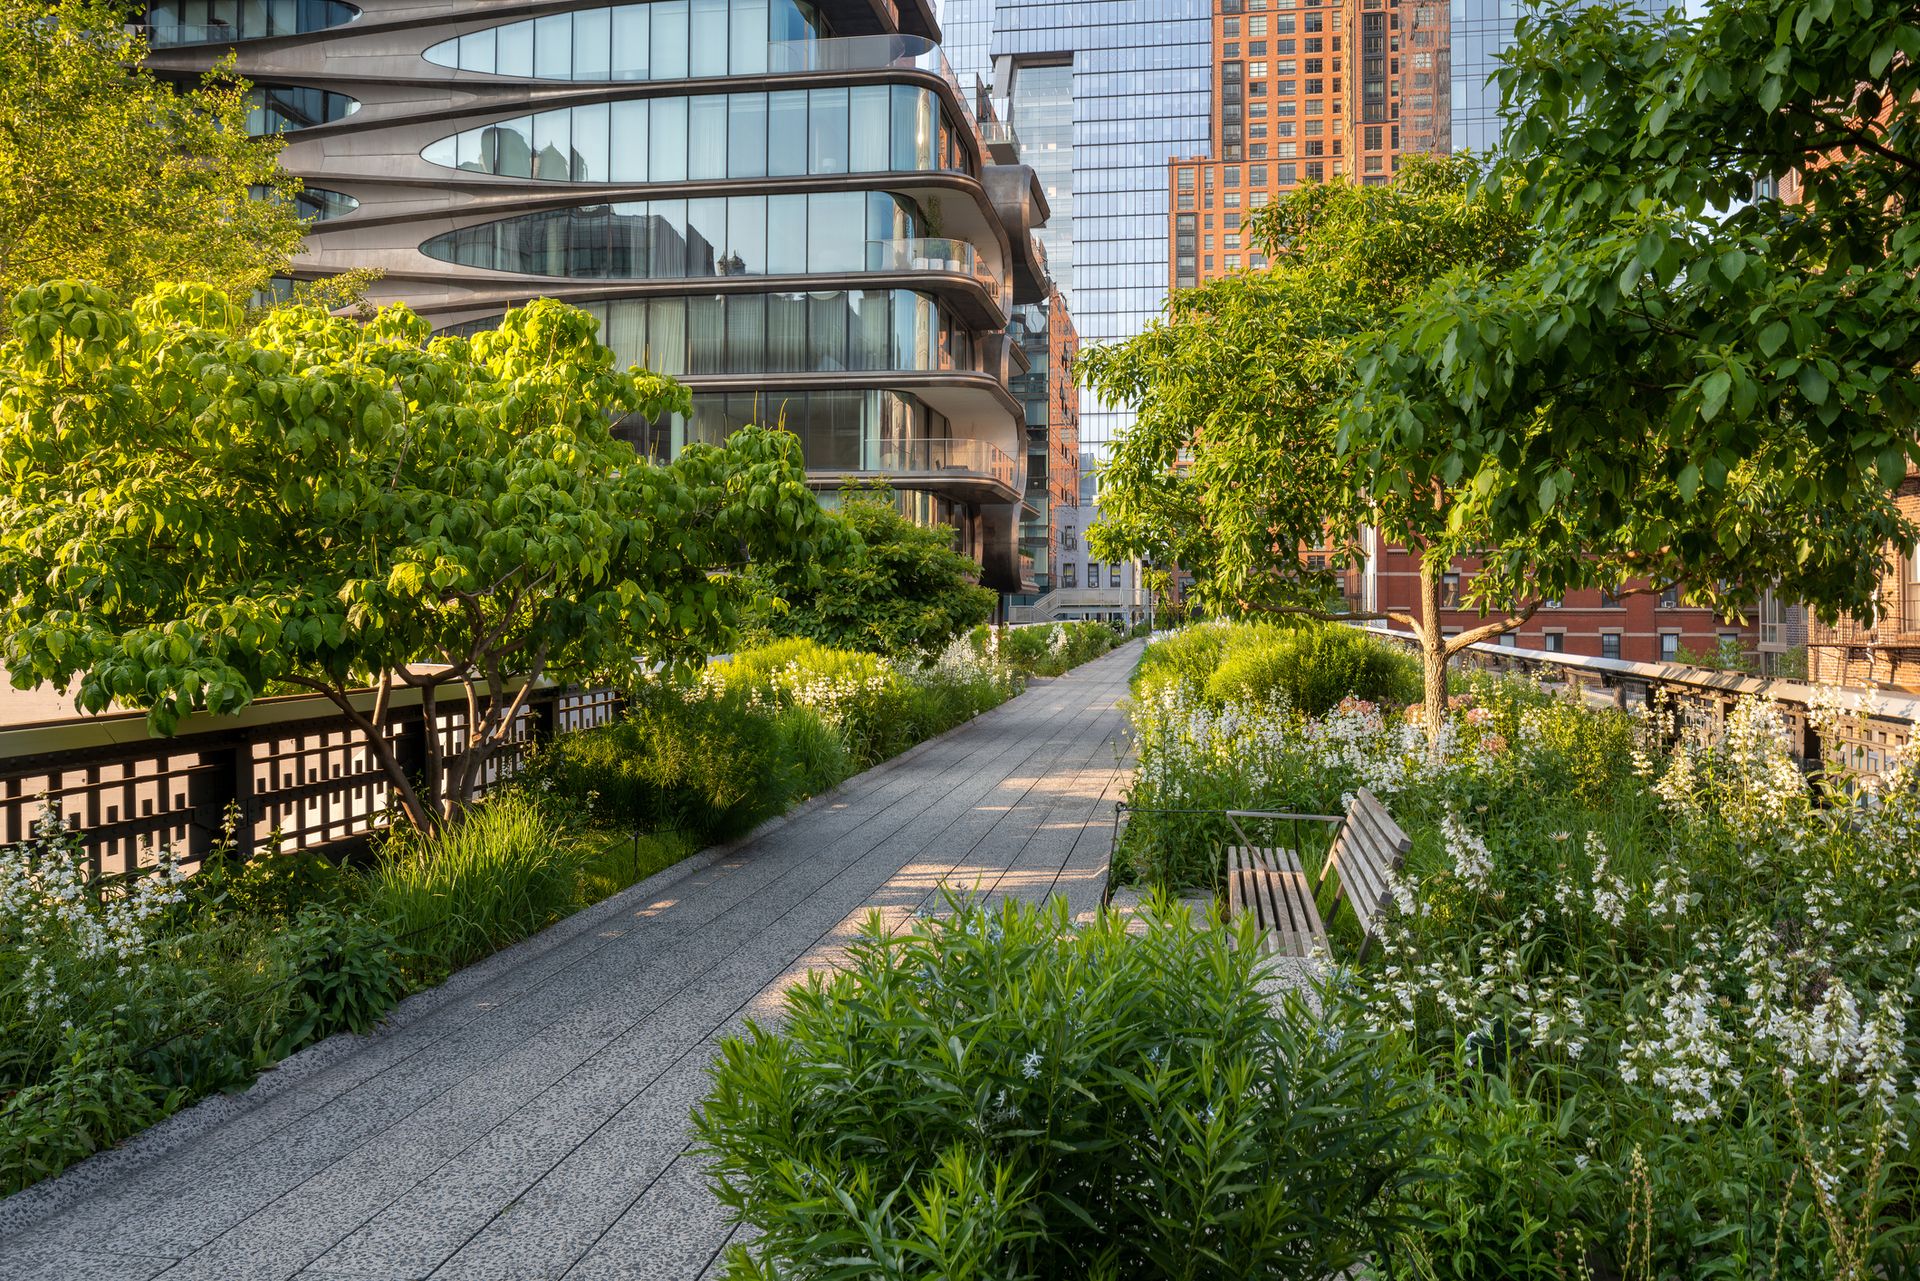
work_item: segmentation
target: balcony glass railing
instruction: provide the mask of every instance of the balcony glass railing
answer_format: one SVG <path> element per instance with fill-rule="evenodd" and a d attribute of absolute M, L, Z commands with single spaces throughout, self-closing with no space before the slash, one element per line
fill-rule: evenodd
<path fill-rule="evenodd" d="M 837 457 L 838 451 L 829 452 L 825 457 L 809 456 L 808 467 L 815 470 L 846 470 L 897 476 L 946 476 L 990 479 L 1012 489 L 1016 470 L 1013 458 L 993 445 L 976 439 L 956 438 L 897 442 L 870 440 L 861 443 L 856 457 Z"/>
<path fill-rule="evenodd" d="M 868 241 L 866 245 L 866 269 L 870 271 L 939 271 L 970 275 L 983 283 L 997 302 L 1003 298 L 1001 281 L 981 259 L 975 246 L 965 241 L 942 238 L 913 238 Z"/>
<path fill-rule="evenodd" d="M 968 94 L 936 42 L 919 36 L 895 34 L 842 37 L 812 40 L 776 42 L 768 47 L 768 72 L 774 74 L 794 74 L 827 71 L 857 71 L 896 68 L 925 71 L 941 76 L 953 89 L 967 127 L 984 150 L 981 127 Z"/>

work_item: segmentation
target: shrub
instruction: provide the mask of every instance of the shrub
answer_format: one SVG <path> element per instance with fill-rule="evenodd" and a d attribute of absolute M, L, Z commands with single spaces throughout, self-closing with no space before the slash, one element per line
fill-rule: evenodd
<path fill-rule="evenodd" d="M 793 561 L 759 560 L 749 565 L 745 576 L 754 589 L 755 604 L 745 622 L 749 635 L 806 638 L 841 648 L 896 655 L 934 650 L 992 615 L 996 594 L 978 585 L 979 565 L 954 548 L 953 531 L 943 526 L 922 528 L 902 513 L 891 489 L 843 488 L 833 522 L 849 535 L 836 560 L 823 566 L 818 548 Z"/>
<path fill-rule="evenodd" d="M 626 715 L 609 725 L 556 738 L 530 763 L 523 786 L 573 797 L 592 796 L 597 811 L 621 827 L 686 831 L 702 841 L 731 839 L 784 808 L 805 784 L 836 768 L 834 748 L 823 743 L 819 726 L 753 709 L 745 692 L 654 686 L 633 697 Z"/>
<path fill-rule="evenodd" d="M 1420 696 L 1420 672 L 1414 660 L 1377 638 L 1350 627 L 1329 624 L 1291 629 L 1271 638 L 1248 638 L 1230 643 L 1204 685 L 1207 699 L 1217 707 L 1232 702 L 1270 703 L 1280 699 L 1307 716 L 1323 715 L 1348 696 L 1388 704 L 1410 703 Z"/>
<path fill-rule="evenodd" d="M 447 827 L 424 835 L 397 829 L 383 845 L 373 868 L 366 875 L 365 896 L 370 916 L 419 957 L 419 963 L 436 971 L 468 964 L 553 922 L 576 906 L 576 867 L 570 841 L 537 803 L 522 794 L 507 793 L 467 811 Z"/>
<path fill-rule="evenodd" d="M 743 651 L 705 670 L 703 683 L 728 691 L 744 692 L 751 706 L 777 711 L 805 708 L 838 731 L 856 768 L 864 768 L 902 749 L 907 731 L 890 714 L 903 694 L 903 678 L 890 661 L 868 653 L 830 648 L 812 640 L 792 639 Z"/>
<path fill-rule="evenodd" d="M 1104 622 L 1066 621 L 1051 624 L 1002 628 L 977 627 L 970 635 L 974 648 L 985 655 L 990 652 L 1024 674 L 1050 676 L 1061 674 L 1114 648 L 1123 638 Z"/>
<path fill-rule="evenodd" d="M 167 1090 L 139 1073 L 129 1060 L 123 1037 L 103 1028 L 72 1028 L 65 1033 L 60 1052 L 45 1078 L 15 1091 L 0 1106 L 0 1192 L 11 1193 L 51 1175 L 157 1121 L 178 1106 L 180 1092 Z"/>
<path fill-rule="evenodd" d="M 311 906 L 340 907 L 352 895 L 352 878 L 326 856 L 310 851 L 280 851 L 275 844 L 244 861 L 236 856 L 230 843 L 209 854 L 185 885 L 189 913 L 197 914 L 234 915 L 284 923 Z"/>
<path fill-rule="evenodd" d="M 398 947 L 388 931 L 373 921 L 311 906 L 276 936 L 276 950 L 289 975 L 287 1008 L 273 1055 L 277 1059 L 339 1030 L 366 1034 L 400 998 L 406 986 Z"/>
<path fill-rule="evenodd" d="M 1393 1226 L 1383 1211 L 1413 1158 L 1412 1094 L 1396 1069 L 1395 1042 L 1343 1018 L 1317 1023 L 1295 996 L 1277 1013 L 1257 989 L 1257 955 L 1249 940 L 1172 911 L 1138 939 L 1114 916 L 1077 930 L 1059 901 L 1042 908 L 1008 903 L 993 911 L 953 903 L 953 917 L 895 936 L 875 917 L 850 949 L 847 970 L 792 990 L 782 1032 L 753 1027 L 724 1045 L 695 1128 L 713 1160 L 720 1198 L 762 1235 L 730 1255 L 727 1276 L 885 1276 L 902 1278 L 1105 1277 L 1328 1277 L 1353 1264 Z"/>

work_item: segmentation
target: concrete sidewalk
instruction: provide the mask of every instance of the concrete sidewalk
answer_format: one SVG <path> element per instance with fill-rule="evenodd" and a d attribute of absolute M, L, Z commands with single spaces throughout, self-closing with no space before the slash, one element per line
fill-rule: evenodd
<path fill-rule="evenodd" d="M 667 871 L 406 1003 L 379 1035 L 333 1039 L 285 1064 L 244 1097 L 213 1100 L 0 1206 L 0 1276 L 12 1281 L 170 1278 L 378 1281 L 621 1277 L 691 1281 L 710 1271 L 732 1230 L 689 1149 L 688 1111 L 704 1094 L 717 1039 L 778 1014 L 781 992 L 810 969 L 831 966 L 870 910 L 903 921 L 950 884 L 998 897 L 1064 895 L 1078 913 L 1097 907 L 1104 887 L 1113 810 L 1128 769 L 1119 700 L 1140 648 L 1132 643 L 854 780 L 736 847 Z"/>

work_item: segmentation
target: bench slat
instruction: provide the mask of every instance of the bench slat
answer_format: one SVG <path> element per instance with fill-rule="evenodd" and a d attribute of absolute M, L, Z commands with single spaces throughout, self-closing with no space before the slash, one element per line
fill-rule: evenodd
<path fill-rule="evenodd" d="M 1411 840 L 1393 819 L 1385 805 L 1369 789 L 1361 788 L 1356 795 L 1356 801 L 1373 821 L 1387 843 L 1403 856 L 1411 847 Z"/>
<path fill-rule="evenodd" d="M 1229 848 L 1229 919 L 1252 914 L 1265 952 L 1298 957 L 1308 956 L 1326 935 L 1297 856 L 1292 850 L 1237 846 Z"/>

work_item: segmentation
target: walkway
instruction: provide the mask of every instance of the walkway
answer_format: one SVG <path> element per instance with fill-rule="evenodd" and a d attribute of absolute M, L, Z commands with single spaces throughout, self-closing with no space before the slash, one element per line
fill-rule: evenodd
<path fill-rule="evenodd" d="M 0 1206 L 0 1278 L 244 1281 L 298 1277 L 327 1281 L 521 1281 L 528 1278 L 692 1280 L 712 1272 L 730 1230 L 689 1147 L 687 1114 L 706 1089 L 706 1067 L 720 1038 L 778 1013 L 781 991 L 809 969 L 830 965 L 870 910 L 903 921 L 949 884 L 1001 895 L 1064 895 L 1078 912 L 1097 906 L 1104 884 L 1113 802 L 1124 779 L 1121 698 L 1139 648 L 1131 644 L 860 777 L 719 858 L 672 869 L 407 1003 L 379 1036 L 333 1039 L 267 1076 L 249 1095 L 204 1103 L 135 1143 Z"/>

